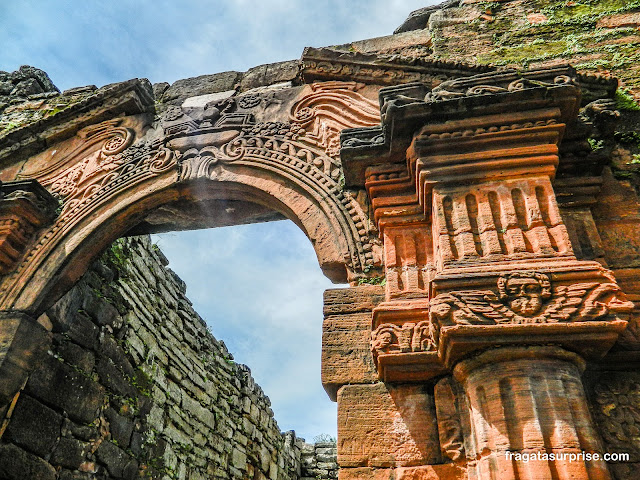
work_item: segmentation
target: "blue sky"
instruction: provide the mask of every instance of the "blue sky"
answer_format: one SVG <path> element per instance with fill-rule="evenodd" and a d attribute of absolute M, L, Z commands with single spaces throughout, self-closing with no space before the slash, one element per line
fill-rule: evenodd
<path fill-rule="evenodd" d="M 90 0 L 0 0 L 0 70 L 12 71 L 25 63 L 45 70 L 60 90 L 91 84 L 99 86 L 142 76 L 154 83 L 231 70 L 243 71 L 261 64 L 299 58 L 305 46 L 320 47 L 391 34 L 412 10 L 438 2 L 431 0 L 356 0 L 352 1 L 240 0 L 213 1 L 197 0 L 125 0 L 109 2 Z M 320 361 L 323 290 L 334 287 L 321 273 L 312 246 L 301 231 L 289 220 L 264 224 L 165 234 L 153 237 L 171 261 L 170 265 L 188 284 L 187 294 L 218 339 L 224 340 L 237 361 L 249 365 L 256 380 L 270 398 L 280 429 L 293 430 L 308 440 L 322 433 L 336 436 L 336 409 L 323 390 L 320 381 Z"/>

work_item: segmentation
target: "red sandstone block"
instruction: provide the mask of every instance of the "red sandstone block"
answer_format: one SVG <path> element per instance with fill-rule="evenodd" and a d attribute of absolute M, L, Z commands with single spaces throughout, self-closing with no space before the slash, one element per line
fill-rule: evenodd
<path fill-rule="evenodd" d="M 336 289 L 329 289 L 324 292 L 324 316 L 342 314 L 364 312 L 369 312 L 377 305 L 384 300 L 384 287 L 380 286 L 375 286 L 364 285 L 355 287 Z"/>
<path fill-rule="evenodd" d="M 392 386 L 381 383 L 370 385 L 346 385 L 338 391 L 338 462 L 341 467 L 386 467 L 426 465 L 440 462 L 441 458 L 433 396 L 427 392 L 423 385 L 406 385 Z"/>
<path fill-rule="evenodd" d="M 378 380 L 377 374 L 370 349 L 371 325 L 371 313 L 350 314 L 352 315 L 329 316 L 323 321 L 322 362 L 321 373 L 323 386 L 332 400 L 336 401 L 337 391 L 343 385 L 364 383 L 369 384 Z"/>
<path fill-rule="evenodd" d="M 461 480 L 466 478 L 466 470 L 454 464 L 441 464 L 416 467 L 389 469 L 361 468 L 343 468 L 339 470 L 338 480 Z"/>
<path fill-rule="evenodd" d="M 610 28 L 631 27 L 635 27 L 640 26 L 640 12 L 633 12 L 631 13 L 626 13 L 618 14 L 602 18 L 597 23 L 596 28 Z"/>

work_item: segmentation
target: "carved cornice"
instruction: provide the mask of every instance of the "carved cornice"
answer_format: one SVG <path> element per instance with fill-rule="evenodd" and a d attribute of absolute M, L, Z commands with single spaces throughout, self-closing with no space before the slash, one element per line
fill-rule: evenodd
<path fill-rule="evenodd" d="M 546 126 L 551 119 L 559 124 L 572 123 L 577 116 L 580 96 L 575 73 L 571 66 L 526 72 L 508 71 L 480 75 L 448 81 L 432 89 L 422 84 L 412 84 L 381 89 L 379 94 L 381 109 L 381 126 L 369 131 L 362 129 L 343 131 L 341 137 L 342 145 L 341 152 L 347 185 L 363 185 L 366 167 L 391 163 L 403 163 L 414 132 L 424 125 L 428 125 L 429 135 L 440 135 L 439 140 L 447 140 L 451 142 L 474 142 L 492 136 L 496 138 L 506 132 L 517 132 L 539 126 Z"/>
<path fill-rule="evenodd" d="M 312 83 L 313 81 L 340 80 L 346 81 L 351 80 L 370 84 L 387 85 L 394 85 L 415 82 L 420 82 L 435 86 L 448 79 L 465 76 L 474 75 L 482 72 L 495 71 L 494 67 L 442 60 L 432 60 L 414 57 L 405 57 L 397 55 L 368 54 L 356 52 L 349 52 L 325 48 L 315 48 L 309 47 L 304 50 L 302 57 L 302 75 L 305 83 Z"/>
<path fill-rule="evenodd" d="M 57 113 L 47 116 L 34 123 L 27 123 L 0 136 L 0 163 L 26 157 L 43 150 L 54 143 L 65 139 L 74 136 L 81 128 L 110 119 L 122 114 L 129 115 L 152 111 L 154 107 L 154 99 L 151 84 L 145 79 L 133 79 L 128 81 L 106 86 L 97 90 L 91 95 L 77 102 L 70 105 Z"/>

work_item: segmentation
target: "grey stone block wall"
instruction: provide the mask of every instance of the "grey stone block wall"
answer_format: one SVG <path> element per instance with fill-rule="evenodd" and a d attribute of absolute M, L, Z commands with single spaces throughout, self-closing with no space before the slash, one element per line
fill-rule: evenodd
<path fill-rule="evenodd" d="M 0 442 L 0 480 L 21 480 L 25 479 L 62 480 L 154 478 L 158 479 L 239 479 L 274 480 L 336 478 L 335 452 L 320 444 L 314 447 L 295 437 L 294 432 L 280 433 L 267 397 L 253 379 L 248 368 L 235 362 L 223 343 L 214 338 L 185 295 L 185 284 L 168 268 L 165 256 L 144 236 L 117 241 L 70 292 L 54 305 L 40 321 L 51 324 L 54 338 L 51 350 L 42 365 L 31 375 L 8 418 L 1 421 L 6 428 Z"/>

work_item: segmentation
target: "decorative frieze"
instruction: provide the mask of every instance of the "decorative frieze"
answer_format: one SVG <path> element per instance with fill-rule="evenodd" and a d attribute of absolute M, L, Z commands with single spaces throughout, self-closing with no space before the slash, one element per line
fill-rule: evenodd
<path fill-rule="evenodd" d="M 396 55 L 385 55 L 343 51 L 326 48 L 315 48 L 309 47 L 304 50 L 302 57 L 302 76 L 307 83 L 320 80 L 352 80 L 381 85 L 394 85 L 415 82 L 427 83 L 434 86 L 450 78 L 472 75 L 493 70 L 490 66 L 443 60 L 432 60 L 414 57 L 403 57 Z"/>
<path fill-rule="evenodd" d="M 432 299 L 430 305 L 431 321 L 441 326 L 447 325 L 540 324 L 566 322 L 585 322 L 606 319 L 621 319 L 626 321 L 634 306 L 633 302 L 628 301 L 618 285 L 614 283 L 585 282 L 567 285 L 553 285 L 550 275 L 532 271 L 526 271 L 500 275 L 497 282 L 497 292 L 477 290 L 455 291 L 439 295 Z"/>

